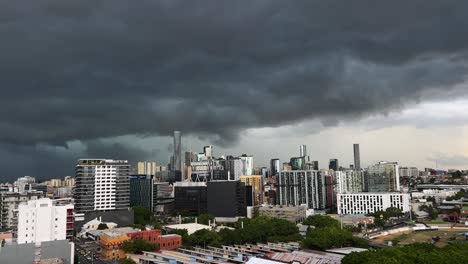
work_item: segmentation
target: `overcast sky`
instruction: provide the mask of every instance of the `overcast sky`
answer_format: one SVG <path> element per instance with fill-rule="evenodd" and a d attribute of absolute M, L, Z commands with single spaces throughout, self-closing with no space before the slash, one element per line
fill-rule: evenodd
<path fill-rule="evenodd" d="M 258 166 L 264 166 L 270 158 L 278 157 L 285 161 L 299 152 L 299 144 L 306 144 L 312 159 L 319 160 L 323 168 L 330 158 L 338 158 L 345 167 L 352 163 L 352 143 L 360 143 L 362 164 L 367 165 L 380 160 L 398 161 L 401 165 L 446 168 L 468 168 L 468 79 L 468 1 L 443 0 L 343 1 L 334 0 L 274 1 L 228 1 L 216 0 L 199 2 L 171 0 L 68 0 L 16 1 L 2 0 L 0 4 L 0 167 L 0 182 L 26 175 L 48 178 L 74 174 L 74 166 L 78 158 L 119 158 L 134 161 L 145 159 L 167 164 L 173 130 L 181 130 L 184 136 L 184 149 L 198 151 L 205 144 L 215 145 L 215 155 L 237 155 L 246 153 L 254 155 Z"/>

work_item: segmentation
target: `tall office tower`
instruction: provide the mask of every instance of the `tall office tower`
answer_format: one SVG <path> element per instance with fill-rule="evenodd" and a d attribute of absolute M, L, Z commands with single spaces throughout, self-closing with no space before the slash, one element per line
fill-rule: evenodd
<path fill-rule="evenodd" d="M 308 208 L 321 210 L 326 208 L 326 197 L 325 176 L 318 171 L 311 170 L 305 171 L 281 171 L 277 180 L 277 203 L 280 205 L 287 205 L 298 206 L 304 204 L 306 204 Z"/>
<path fill-rule="evenodd" d="M 36 200 L 45 197 L 43 193 L 39 191 L 32 191 L 30 192 L 25 192 L 21 193 L 15 192 L 0 192 L 0 229 L 8 228 L 9 229 L 14 227 L 16 221 L 14 221 L 14 214 L 21 202 L 26 202 L 32 200 Z"/>
<path fill-rule="evenodd" d="M 306 145 L 300 145 L 300 155 L 298 156 L 302 157 L 306 157 L 307 155 L 307 149 Z"/>
<path fill-rule="evenodd" d="M 336 192 L 339 193 L 358 193 L 363 192 L 364 188 L 364 172 L 359 170 L 360 171 L 352 170 L 346 170 L 344 171 L 337 171 L 335 172 L 336 182 Z"/>
<path fill-rule="evenodd" d="M 252 197 L 253 195 L 252 201 L 255 203 L 252 205 L 261 205 L 263 202 L 263 185 L 262 176 L 260 175 L 253 175 L 249 176 L 241 176 L 239 180 L 247 186 L 251 186 L 252 188 Z"/>
<path fill-rule="evenodd" d="M 137 174 L 142 175 L 156 175 L 157 169 L 157 163 L 154 161 L 139 161 L 137 165 L 138 167 Z"/>
<path fill-rule="evenodd" d="M 95 211 L 102 211 L 128 209 L 130 202 L 130 191 L 129 180 L 130 166 L 127 160 L 95 159 L 80 159 L 76 167 L 76 183 L 74 196 L 75 200 L 75 208 L 77 213 L 83 213 Z"/>
<path fill-rule="evenodd" d="M 366 190 L 369 192 L 400 192 L 399 169 L 398 162 L 380 162 L 374 165 L 369 166 L 365 175 L 366 185 Z"/>
<path fill-rule="evenodd" d="M 239 157 L 244 163 L 243 164 L 243 170 L 242 175 L 244 176 L 248 176 L 253 175 L 254 165 L 253 156 L 252 156 L 244 154 Z"/>
<path fill-rule="evenodd" d="M 16 229 L 17 243 L 20 244 L 42 242 L 58 240 L 63 240 L 73 237 L 73 210 L 74 206 L 72 204 L 62 205 L 54 205 L 52 200 L 47 198 L 41 198 L 43 199 L 33 200 L 19 205 L 17 214 L 18 224 Z"/>
<path fill-rule="evenodd" d="M 245 161 L 240 159 L 240 158 L 227 157 L 225 170 L 227 175 L 227 179 L 230 180 L 239 180 L 241 176 L 245 174 L 243 174 L 244 170 L 244 167 Z"/>
<path fill-rule="evenodd" d="M 130 207 L 136 206 L 140 206 L 145 208 L 151 211 L 153 210 L 153 175 L 132 175 L 129 177 L 130 185 Z"/>
<path fill-rule="evenodd" d="M 246 216 L 247 212 L 247 203 L 246 188 L 245 184 L 238 181 L 212 181 L 207 183 L 207 197 L 208 199 L 207 212 L 217 217 L 229 217 L 227 218 L 242 216 Z"/>
<path fill-rule="evenodd" d="M 278 174 L 281 170 L 282 165 L 279 159 L 271 159 L 270 164 L 270 176 L 274 176 Z"/>
<path fill-rule="evenodd" d="M 337 171 L 339 170 L 339 166 L 338 159 L 330 159 L 329 164 L 329 169 L 332 170 Z"/>
<path fill-rule="evenodd" d="M 173 145 L 174 147 L 173 159 L 174 163 L 173 171 L 181 171 L 181 132 L 179 131 L 174 131 Z"/>
<path fill-rule="evenodd" d="M 204 154 L 206 158 L 210 159 L 213 158 L 213 146 L 209 145 L 211 146 L 204 146 L 203 151 Z"/>
<path fill-rule="evenodd" d="M 359 144 L 353 144 L 354 156 L 354 168 L 355 170 L 359 170 L 361 169 L 360 160 L 360 151 Z"/>

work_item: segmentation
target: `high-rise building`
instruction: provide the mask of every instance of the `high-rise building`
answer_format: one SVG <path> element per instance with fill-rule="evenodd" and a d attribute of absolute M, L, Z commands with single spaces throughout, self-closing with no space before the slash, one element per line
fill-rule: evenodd
<path fill-rule="evenodd" d="M 339 193 L 359 193 L 364 191 L 364 172 L 360 171 L 352 170 L 345 170 L 343 171 L 337 171 L 335 172 L 336 180 L 336 192 Z"/>
<path fill-rule="evenodd" d="M 307 149 L 306 145 L 300 145 L 300 157 L 305 157 L 303 158 L 307 157 Z"/>
<path fill-rule="evenodd" d="M 20 203 L 27 202 L 31 200 L 36 200 L 45 196 L 41 191 L 31 191 L 29 192 L 25 192 L 21 193 L 15 192 L 0 192 L 0 229 L 7 228 L 13 228 L 15 223 L 14 218 L 14 213 L 17 209 Z"/>
<path fill-rule="evenodd" d="M 136 206 L 140 206 L 145 208 L 153 212 L 153 176 L 149 175 L 132 175 L 129 177 L 130 181 L 130 207 Z"/>
<path fill-rule="evenodd" d="M 208 191 L 208 212 L 216 217 L 224 217 L 229 218 L 242 216 L 246 216 L 247 212 L 246 189 L 245 185 L 239 181 L 212 181 L 207 183 Z"/>
<path fill-rule="evenodd" d="M 35 177 L 28 176 L 24 176 L 17 179 L 14 184 L 16 187 L 18 192 L 21 193 L 25 192 L 26 191 L 31 191 L 27 189 L 26 190 L 26 185 L 33 183 L 35 183 Z"/>
<path fill-rule="evenodd" d="M 253 156 L 252 156 L 244 154 L 239 157 L 243 162 L 243 168 L 242 175 L 248 176 L 253 175 L 254 167 L 254 163 Z"/>
<path fill-rule="evenodd" d="M 63 186 L 66 187 L 75 187 L 75 178 L 74 178 L 70 176 L 66 176 L 65 178 L 64 176 Z"/>
<path fill-rule="evenodd" d="M 269 176 L 269 172 L 267 167 L 262 167 L 260 171 L 261 171 L 262 179 L 263 180 L 267 179 Z"/>
<path fill-rule="evenodd" d="M 419 172 L 418 168 L 414 167 L 402 167 L 400 168 L 399 169 L 399 176 L 402 177 L 409 177 L 407 178 L 417 177 L 419 176 Z"/>
<path fill-rule="evenodd" d="M 128 209 L 130 202 L 130 187 L 129 178 L 130 166 L 127 160 L 95 159 L 80 159 L 76 167 L 76 186 L 74 191 L 75 205 L 76 212 L 81 213 L 96 211 L 106 211 L 113 210 Z"/>
<path fill-rule="evenodd" d="M 311 162 L 312 166 L 312 169 L 315 170 L 319 170 L 319 162 L 317 161 L 313 161 Z"/>
<path fill-rule="evenodd" d="M 263 202 L 263 186 L 262 175 L 253 175 L 249 176 L 241 176 L 239 180 L 247 186 L 252 186 L 252 193 L 254 205 L 261 205 Z"/>
<path fill-rule="evenodd" d="M 47 198 L 43 198 L 36 200 L 32 200 L 19 205 L 17 215 L 18 222 L 17 229 L 15 230 L 17 237 L 17 243 L 20 244 L 41 242 L 59 240 L 63 240 L 73 237 L 73 211 L 74 207 L 72 204 L 62 205 L 54 205 L 52 200 Z"/>
<path fill-rule="evenodd" d="M 228 180 L 240 180 L 240 176 L 245 175 L 243 174 L 245 165 L 245 161 L 238 158 L 229 157 L 226 161 L 226 171 L 228 178 Z"/>
<path fill-rule="evenodd" d="M 173 209 L 174 202 L 174 198 L 172 195 L 172 186 L 170 186 L 168 182 L 155 182 L 153 186 L 153 211 L 156 212 L 167 212 L 171 210 L 169 209 Z"/>
<path fill-rule="evenodd" d="M 282 165 L 279 159 L 271 159 L 270 164 L 270 175 L 273 176 L 277 175 L 281 170 Z"/>
<path fill-rule="evenodd" d="M 206 158 L 207 157 L 209 159 L 213 158 L 213 146 L 209 145 L 211 146 L 204 146 L 203 151 L 203 152 Z"/>
<path fill-rule="evenodd" d="M 137 174 L 142 175 L 156 175 L 157 169 L 157 163 L 153 161 L 139 161 L 137 165 Z"/>
<path fill-rule="evenodd" d="M 60 179 L 50 179 L 49 181 L 49 185 L 52 187 L 61 187 L 62 185 L 62 180 Z"/>
<path fill-rule="evenodd" d="M 385 211 L 387 208 L 392 207 L 398 208 L 405 212 L 410 212 L 410 195 L 407 193 L 355 193 L 353 194 L 337 194 L 337 204 L 338 214 L 342 215 L 355 214 L 369 214 L 374 213 L 378 211 Z"/>
<path fill-rule="evenodd" d="M 317 209 L 321 210 L 326 208 L 326 200 L 325 177 L 318 171 L 308 170 L 310 171 L 299 171 L 281 171 L 277 180 L 277 202 L 281 205 L 298 206 L 304 204 L 306 204 L 309 209 Z"/>
<path fill-rule="evenodd" d="M 290 159 L 290 163 L 292 171 L 293 170 L 304 170 L 305 168 L 305 157 L 301 157 L 303 156 L 299 157 L 294 157 Z"/>
<path fill-rule="evenodd" d="M 360 151 L 359 144 L 353 144 L 354 156 L 354 168 L 355 170 L 359 170 L 361 169 L 360 158 Z"/>
<path fill-rule="evenodd" d="M 174 165 L 173 170 L 176 171 L 181 171 L 181 147 L 182 149 L 181 142 L 181 132 L 179 131 L 174 131 L 173 145 L 174 147 L 173 159 Z"/>
<path fill-rule="evenodd" d="M 396 192 L 400 191 L 399 171 L 399 167 L 397 162 L 380 162 L 376 164 L 368 167 L 365 176 L 365 184 L 367 192 Z"/>
<path fill-rule="evenodd" d="M 339 166 L 338 159 L 330 159 L 329 164 L 329 169 L 332 170 L 337 171 L 339 170 Z"/>
<path fill-rule="evenodd" d="M 196 215 L 205 214 L 207 211 L 207 189 L 206 182 L 175 182 L 174 185 L 174 201 L 175 211 L 179 213 L 187 213 L 196 216 Z"/>

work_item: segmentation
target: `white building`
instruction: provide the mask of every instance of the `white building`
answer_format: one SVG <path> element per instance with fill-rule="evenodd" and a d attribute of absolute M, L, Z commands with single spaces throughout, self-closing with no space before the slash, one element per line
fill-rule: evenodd
<path fill-rule="evenodd" d="M 336 182 L 336 192 L 339 193 L 358 193 L 363 192 L 364 184 L 364 171 L 346 170 L 344 171 L 337 171 L 335 172 Z"/>
<path fill-rule="evenodd" d="M 44 196 L 42 192 L 31 191 L 33 192 L 26 192 L 22 193 L 14 192 L 0 192 L 0 228 L 15 228 L 14 214 L 20 204 L 26 202 L 30 200 L 36 200 Z"/>
<path fill-rule="evenodd" d="M 321 210 L 326 208 L 326 199 L 325 176 L 318 171 L 312 170 L 294 170 L 292 171 L 281 171 L 277 178 L 277 204 L 285 206 L 299 206 L 305 204 L 310 209 L 316 209 Z"/>
<path fill-rule="evenodd" d="M 35 183 L 35 177 L 28 176 L 24 176 L 17 179 L 14 184 L 16 186 L 19 193 L 23 193 L 26 191 L 28 191 L 25 187 L 31 183 Z"/>
<path fill-rule="evenodd" d="M 129 180 L 130 166 L 127 160 L 93 159 L 80 159 L 76 168 L 76 185 L 74 191 L 75 204 L 77 213 L 83 213 L 95 211 L 126 210 L 130 205 L 130 184 Z"/>
<path fill-rule="evenodd" d="M 37 200 L 33 200 L 19 205 L 18 210 L 17 241 L 18 244 L 32 243 L 59 240 L 65 240 L 70 234 L 73 235 L 73 210 L 74 206 L 72 204 L 64 205 L 54 205 L 52 200 L 47 198 L 42 198 Z"/>
<path fill-rule="evenodd" d="M 344 214 L 342 215 L 353 214 L 368 214 L 373 213 L 377 211 L 385 210 L 390 207 L 395 207 L 400 209 L 404 212 L 410 212 L 410 195 L 406 193 L 355 193 L 353 194 L 337 194 L 337 202 L 338 214 Z"/>

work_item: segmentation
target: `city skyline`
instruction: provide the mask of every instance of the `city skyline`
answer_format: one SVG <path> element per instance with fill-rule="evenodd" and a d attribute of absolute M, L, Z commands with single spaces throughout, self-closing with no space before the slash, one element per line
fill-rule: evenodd
<path fill-rule="evenodd" d="M 146 1 L 129 9 L 125 0 L 105 0 L 97 4 L 87 1 L 73 1 L 73 5 L 49 0 L 12 6 L 9 2 L 0 3 L 0 15 L 6 18 L 0 39 L 3 48 L 0 52 L 2 75 L 0 79 L 4 92 L 0 98 L 3 113 L 0 124 L 0 157 L 2 168 L 1 179 L 9 180 L 25 175 L 50 178 L 73 174 L 73 165 L 79 158 L 105 158 L 167 162 L 168 153 L 173 147 L 168 139 L 175 129 L 181 131 L 186 139 L 185 151 L 212 144 L 221 154 L 252 154 L 263 167 L 270 158 L 278 157 L 284 160 L 296 154 L 298 145 L 305 144 L 311 160 L 319 160 L 322 166 L 331 158 L 337 157 L 345 167 L 353 163 L 351 144 L 361 143 L 361 167 L 382 160 L 394 160 L 408 166 L 435 167 L 436 161 L 440 168 L 465 168 L 468 164 L 468 129 L 467 38 L 464 33 L 468 20 L 464 12 L 468 7 L 466 1 L 432 1 L 424 3 L 396 1 L 379 5 L 371 1 L 343 2 L 300 1 L 296 3 L 245 3 L 216 0 L 202 7 L 183 1 L 158 2 Z"/>

